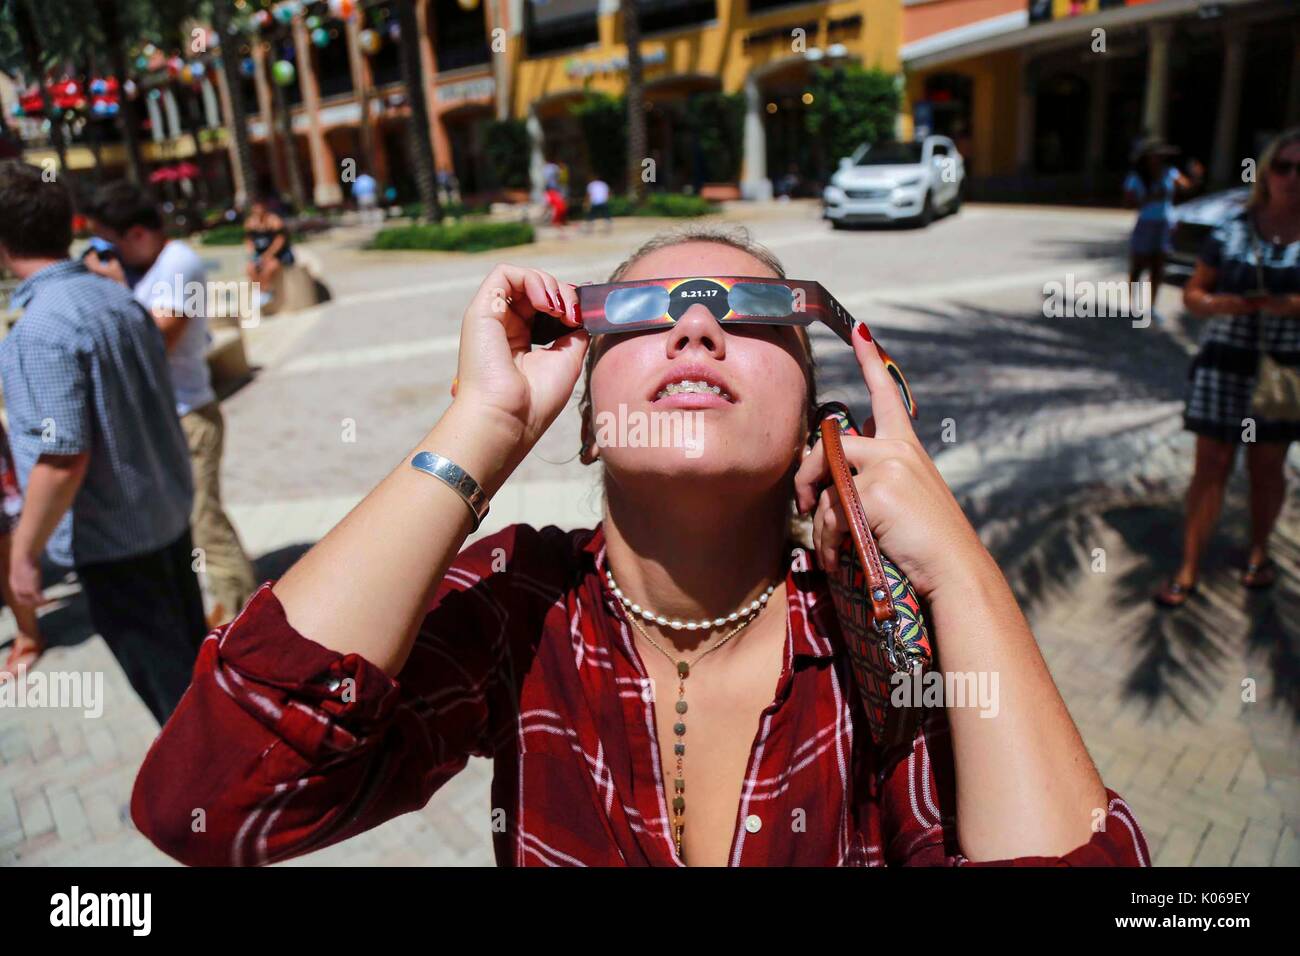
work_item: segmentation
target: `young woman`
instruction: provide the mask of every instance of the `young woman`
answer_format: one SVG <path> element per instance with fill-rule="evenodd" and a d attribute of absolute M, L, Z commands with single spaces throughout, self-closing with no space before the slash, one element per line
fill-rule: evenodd
<path fill-rule="evenodd" d="M 923 596 L 945 670 L 998 675 L 997 710 L 931 707 L 905 759 L 879 766 L 820 564 L 830 560 L 847 525 L 820 487 L 827 465 L 820 447 L 803 452 L 815 405 L 810 341 L 801 327 L 723 324 L 697 301 L 661 330 L 591 336 L 576 319 L 577 288 L 539 270 L 502 264 L 489 273 L 464 315 L 455 399 L 408 458 L 276 584 L 263 587 L 237 619 L 207 640 L 190 691 L 143 763 L 131 804 L 137 827 L 166 852 L 188 863 L 264 863 L 318 848 L 420 807 L 474 755 L 495 759 L 490 825 L 501 865 L 860 865 L 986 862 L 1148 863 L 1146 845 L 1126 804 L 1103 786 L 1004 578 L 915 436 L 898 391 L 871 340 L 855 335 L 855 354 L 873 402 L 876 438 L 847 437 L 844 446 L 879 544 Z M 412 466 L 427 451 L 453 461 L 491 497 L 566 406 L 586 358 L 582 461 L 604 463 L 605 519 L 592 531 L 514 524 L 460 550 L 475 521 L 460 492 Z M 651 240 L 615 271 L 613 280 L 689 276 L 783 276 L 780 263 L 742 234 L 704 230 Z M 694 449 L 623 446 L 603 440 L 602 416 L 690 411 L 702 422 Z M 575 326 L 548 349 L 529 347 L 534 310 Z M 812 518 L 816 566 L 789 536 L 795 511 Z M 206 832 L 192 832 L 193 808 L 206 808 Z"/>
<path fill-rule="evenodd" d="M 1198 163 L 1191 163 L 1192 177 L 1184 176 L 1173 163 L 1172 159 L 1179 151 L 1156 141 L 1147 141 L 1139 147 L 1134 167 L 1124 182 L 1124 196 L 1127 207 L 1138 209 L 1138 216 L 1130 237 L 1130 282 L 1137 284 L 1145 271 L 1150 280 L 1151 314 L 1156 317 L 1156 304 L 1163 279 L 1165 260 L 1170 248 L 1173 205 L 1178 195 L 1193 190 L 1200 181 L 1202 170 Z"/>
<path fill-rule="evenodd" d="M 251 203 L 244 224 L 247 250 L 249 255 L 247 273 L 250 281 L 259 283 L 266 295 L 270 294 L 276 275 L 282 266 L 292 264 L 294 260 L 290 245 L 289 233 L 283 220 L 269 208 L 265 200 L 258 198 Z"/>
<path fill-rule="evenodd" d="M 1177 572 L 1153 597 L 1159 605 L 1178 608 L 1197 590 L 1200 563 L 1216 527 L 1239 445 L 1245 444 L 1250 486 L 1250 547 L 1241 581 L 1246 588 L 1267 588 L 1275 582 L 1278 569 L 1268 554 L 1268 541 L 1286 498 L 1285 463 L 1290 443 L 1300 437 L 1300 421 L 1270 420 L 1251 411 L 1261 347 L 1281 363 L 1296 365 L 1300 355 L 1300 129 L 1292 129 L 1275 140 L 1260 157 L 1259 174 L 1245 210 L 1217 227 L 1209 236 L 1183 293 L 1187 311 L 1209 319 L 1190 372 L 1184 426 L 1197 434 L 1194 470 L 1187 495 L 1182 560 Z"/>

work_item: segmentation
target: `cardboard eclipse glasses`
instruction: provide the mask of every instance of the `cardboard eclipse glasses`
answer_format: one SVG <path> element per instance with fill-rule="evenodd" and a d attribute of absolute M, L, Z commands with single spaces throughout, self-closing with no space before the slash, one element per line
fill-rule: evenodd
<path fill-rule="evenodd" d="M 653 279 L 576 286 L 579 299 L 578 312 L 584 328 L 592 335 L 663 329 L 672 326 L 692 305 L 704 305 L 720 324 L 809 325 L 819 320 L 850 346 L 857 326 L 862 325 L 819 282 L 762 277 L 714 276 Z M 573 330 L 555 317 L 539 312 L 533 320 L 531 343 L 542 346 Z M 918 413 L 911 391 L 897 363 L 880 347 L 881 358 L 898 387 L 905 406 L 913 419 Z"/>

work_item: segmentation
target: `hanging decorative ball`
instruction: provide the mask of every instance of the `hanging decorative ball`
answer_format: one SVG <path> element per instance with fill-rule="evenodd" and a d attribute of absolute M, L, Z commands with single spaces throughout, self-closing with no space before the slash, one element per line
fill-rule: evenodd
<path fill-rule="evenodd" d="M 135 65 L 138 70 L 143 71 L 147 69 L 149 64 L 148 58 L 142 55 L 136 58 Z"/>
<path fill-rule="evenodd" d="M 378 33 L 372 29 L 367 29 L 360 32 L 358 36 L 358 43 L 363 52 L 369 54 L 373 54 L 379 50 L 382 44 L 382 41 Z"/>
<path fill-rule="evenodd" d="M 63 87 L 62 92 L 69 97 L 76 96 L 79 91 L 78 84 L 74 81 L 68 81 Z"/>
<path fill-rule="evenodd" d="M 190 65 L 190 70 L 195 80 L 200 79 L 204 77 L 206 73 L 206 66 L 201 62 L 196 62 Z"/>
<path fill-rule="evenodd" d="M 189 65 L 184 65 L 179 72 L 179 77 L 183 83 L 189 84 L 194 81 L 193 67 Z"/>
<path fill-rule="evenodd" d="M 472 11 L 478 8 L 479 4 L 479 0 L 458 0 L 458 4 L 461 9 L 467 11 Z"/>
<path fill-rule="evenodd" d="M 400 41 L 400 25 L 395 20 L 389 24 L 387 32 L 390 40 L 395 43 Z"/>
<path fill-rule="evenodd" d="M 273 8 L 274 19 L 283 25 L 291 22 L 295 13 L 295 8 L 293 4 L 289 3 L 282 3 Z"/>
<path fill-rule="evenodd" d="M 156 101 L 161 98 L 161 92 L 158 88 L 153 88 L 148 91 L 148 99 Z"/>
<path fill-rule="evenodd" d="M 123 89 L 128 98 L 134 99 L 138 93 L 138 87 L 134 80 L 129 79 L 124 82 Z"/>
<path fill-rule="evenodd" d="M 151 43 L 147 43 L 143 48 L 142 52 L 146 56 L 152 56 L 156 51 L 157 53 L 157 48 Z"/>
<path fill-rule="evenodd" d="M 322 26 L 318 26 L 312 29 L 310 36 L 313 44 L 318 47 L 324 47 L 328 45 L 330 41 L 330 32 Z"/>
<path fill-rule="evenodd" d="M 264 29 L 270 25 L 272 21 L 272 17 L 270 12 L 266 10 L 258 10 L 253 13 L 252 18 L 255 25 L 260 29 Z"/>
<path fill-rule="evenodd" d="M 255 72 L 255 63 L 251 57 L 246 57 L 241 61 L 240 68 L 244 76 L 252 76 Z"/>
<path fill-rule="evenodd" d="M 207 46 L 209 50 L 215 50 L 220 49 L 221 43 L 220 35 L 214 30 L 209 30 L 206 35 Z"/>
<path fill-rule="evenodd" d="M 354 0 L 329 0 L 329 8 L 331 15 L 339 19 L 347 20 L 351 18 L 356 11 L 356 6 Z"/>
<path fill-rule="evenodd" d="M 185 62 L 178 56 L 170 59 L 167 63 L 167 73 L 173 78 L 178 77 L 185 66 Z"/>
<path fill-rule="evenodd" d="M 305 25 L 310 30 L 314 30 L 320 27 L 322 24 L 321 17 L 312 14 L 305 19 Z"/>
<path fill-rule="evenodd" d="M 12 107 L 11 112 L 14 117 L 22 117 L 26 114 L 20 103 L 15 103 Z"/>
<path fill-rule="evenodd" d="M 292 62 L 285 60 L 277 60 L 272 68 L 272 77 L 275 83 L 282 87 L 290 85 L 295 81 L 296 75 L 296 70 Z"/>
<path fill-rule="evenodd" d="M 107 83 L 102 79 L 93 79 L 89 85 L 89 90 L 92 95 L 101 96 L 107 91 Z"/>

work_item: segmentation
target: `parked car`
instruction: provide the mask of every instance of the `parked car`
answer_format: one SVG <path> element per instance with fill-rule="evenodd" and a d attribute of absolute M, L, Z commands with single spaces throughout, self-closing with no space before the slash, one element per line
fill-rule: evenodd
<path fill-rule="evenodd" d="M 1171 252 L 1166 259 L 1166 275 L 1175 278 L 1187 278 L 1194 270 L 1195 261 L 1208 235 L 1215 226 L 1240 212 L 1246 202 L 1250 192 L 1250 187 L 1238 187 L 1228 190 L 1204 195 L 1175 206 L 1171 226 Z"/>
<path fill-rule="evenodd" d="M 888 141 L 860 146 L 851 156 L 840 160 L 839 168 L 823 192 L 823 215 L 836 228 L 859 222 L 907 222 L 921 226 L 928 225 L 937 215 L 956 212 L 960 207 L 964 191 L 965 175 L 964 162 L 954 142 L 946 137 L 933 135 L 914 142 Z"/>

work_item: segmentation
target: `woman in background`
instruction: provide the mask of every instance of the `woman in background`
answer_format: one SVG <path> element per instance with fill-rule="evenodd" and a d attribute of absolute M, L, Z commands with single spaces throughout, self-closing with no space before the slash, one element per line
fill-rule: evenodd
<path fill-rule="evenodd" d="M 288 230 L 282 218 L 270 209 L 265 199 L 257 198 L 251 204 L 244 224 L 247 249 L 249 253 L 247 273 L 250 280 L 259 284 L 263 292 L 263 304 L 269 301 L 271 288 L 281 267 L 294 263 Z"/>
<path fill-rule="evenodd" d="M 1145 270 L 1150 282 L 1150 314 L 1160 322 L 1155 303 L 1163 280 L 1165 260 L 1170 248 L 1173 203 L 1180 193 L 1188 193 L 1199 185 L 1203 172 L 1199 163 L 1192 161 L 1189 165 L 1193 177 L 1184 176 L 1171 161 L 1179 153 L 1176 148 L 1152 140 L 1139 145 L 1134 167 L 1124 182 L 1125 206 L 1138 209 L 1138 216 L 1130 237 L 1130 283 L 1137 284 Z"/>
<path fill-rule="evenodd" d="M 1163 585 L 1153 598 L 1160 606 L 1179 607 L 1196 591 L 1200 562 L 1216 527 L 1239 444 L 1246 444 L 1250 486 L 1250 548 L 1241 582 L 1246 588 L 1267 588 L 1273 584 L 1278 570 L 1268 554 L 1268 541 L 1286 498 L 1285 463 L 1290 443 L 1300 437 L 1300 421 L 1269 420 L 1251 412 L 1262 335 L 1265 350 L 1283 365 L 1300 361 L 1300 130 L 1283 132 L 1262 154 L 1260 172 L 1245 210 L 1216 227 L 1208 238 L 1183 295 L 1188 312 L 1209 319 L 1190 372 L 1184 426 L 1197 434 L 1194 470 L 1187 496 L 1182 561 L 1174 577 Z"/>

